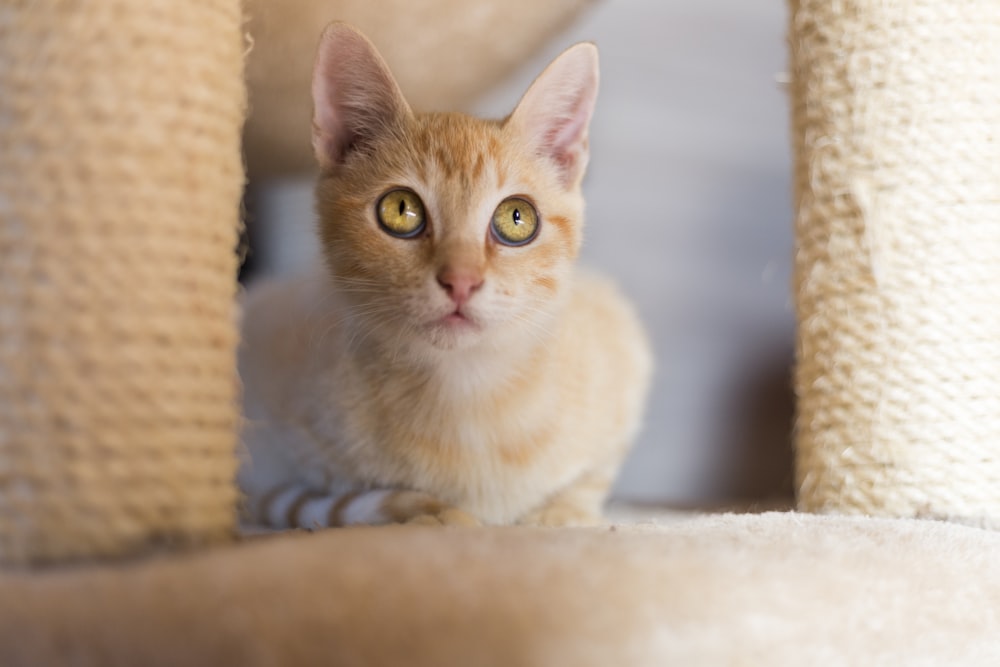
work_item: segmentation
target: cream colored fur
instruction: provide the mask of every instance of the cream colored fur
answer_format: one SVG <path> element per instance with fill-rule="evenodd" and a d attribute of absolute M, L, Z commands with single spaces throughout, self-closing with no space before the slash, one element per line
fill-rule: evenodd
<path fill-rule="evenodd" d="M 333 495 L 372 489 L 416 491 L 371 514 L 373 522 L 415 520 L 428 513 L 441 522 L 564 524 L 593 522 L 640 423 L 651 371 L 650 346 L 630 305 L 607 280 L 575 268 L 583 224 L 580 185 L 588 157 L 587 128 L 597 89 L 597 49 L 584 43 L 568 50 L 539 77 L 508 120 L 484 121 L 457 114 L 413 114 L 385 66 L 366 39 L 345 25 L 336 23 L 323 35 L 314 76 L 314 146 L 323 171 L 317 189 L 320 236 L 327 263 L 296 279 L 257 286 L 247 295 L 240 362 L 248 422 L 244 437 L 249 457 L 240 479 L 253 504 L 284 483 Z M 380 229 L 374 213 L 381 193 L 396 187 L 407 187 L 422 198 L 428 217 L 426 232 L 414 239 L 395 238 Z M 534 242 L 507 248 L 488 232 L 493 209 L 513 194 L 533 200 L 542 222 Z M 458 273 L 476 285 L 468 299 L 456 305 L 441 277 Z M 332 500 L 314 499 L 304 512 L 314 524 L 319 513 L 344 514 Z M 298 499 L 289 490 L 273 523 L 280 524 Z"/>

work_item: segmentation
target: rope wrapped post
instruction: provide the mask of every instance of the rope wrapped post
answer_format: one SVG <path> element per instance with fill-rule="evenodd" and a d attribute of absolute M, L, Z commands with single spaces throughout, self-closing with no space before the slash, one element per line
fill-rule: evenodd
<path fill-rule="evenodd" d="M 15 1 L 0 8 L 0 564 L 13 565 L 131 554 L 159 542 L 196 543 L 226 539 L 236 527 L 235 446 L 237 420 L 234 304 L 239 203 L 243 180 L 239 141 L 244 111 L 242 15 L 239 0 L 109 0 L 93 3 L 53 0 Z"/>
<path fill-rule="evenodd" d="M 799 402 L 796 434 L 798 504 L 807 511 L 949 519 L 994 527 L 1000 524 L 1000 5 L 994 0 L 887 2 L 883 0 L 791 0 L 790 45 L 791 51 L 796 221 L 795 293 L 799 324 L 795 381 Z"/>

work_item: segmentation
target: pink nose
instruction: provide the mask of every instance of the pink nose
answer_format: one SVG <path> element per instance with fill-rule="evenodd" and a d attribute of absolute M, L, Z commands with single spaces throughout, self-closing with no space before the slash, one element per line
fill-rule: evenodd
<path fill-rule="evenodd" d="M 467 302 L 473 293 L 483 285 L 483 277 L 478 271 L 461 268 L 444 268 L 437 276 L 437 281 L 456 305 L 460 306 Z"/>

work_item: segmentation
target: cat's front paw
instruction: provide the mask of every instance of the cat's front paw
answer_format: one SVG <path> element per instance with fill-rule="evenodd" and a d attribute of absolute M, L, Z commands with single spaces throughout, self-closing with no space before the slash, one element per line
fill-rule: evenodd
<path fill-rule="evenodd" d="M 521 518 L 518 522 L 520 525 L 550 527 L 581 527 L 602 525 L 605 521 L 601 515 L 591 510 L 569 504 L 555 503 L 538 509 Z"/>
<path fill-rule="evenodd" d="M 480 522 L 473 516 L 461 510 L 439 500 L 431 495 L 414 491 L 398 491 L 387 497 L 383 502 L 382 511 L 392 522 L 416 525 L 455 526 L 472 527 L 479 526 Z"/>

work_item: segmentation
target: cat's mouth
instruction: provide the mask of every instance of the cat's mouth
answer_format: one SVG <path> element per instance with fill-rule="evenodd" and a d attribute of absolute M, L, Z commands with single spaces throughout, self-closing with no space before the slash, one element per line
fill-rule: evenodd
<path fill-rule="evenodd" d="M 483 330 L 483 326 L 474 315 L 472 315 L 459 306 L 436 316 L 425 324 L 429 342 L 435 347 L 446 350 L 451 350 L 464 347 L 473 344 L 480 336 Z"/>
<path fill-rule="evenodd" d="M 433 324 L 448 331 L 461 332 L 470 332 L 480 330 L 480 325 L 472 317 L 458 308 L 436 320 Z"/>

